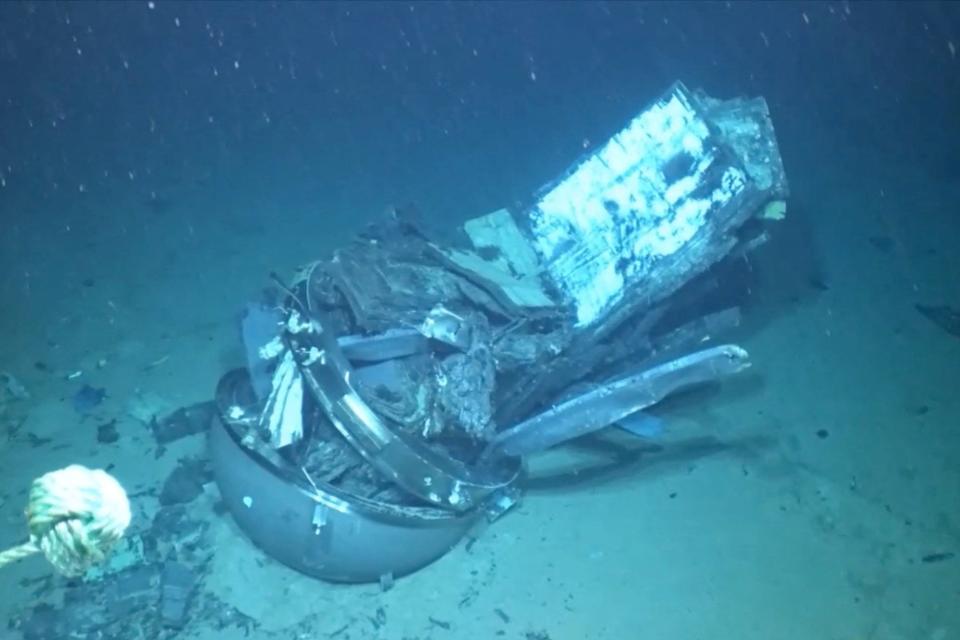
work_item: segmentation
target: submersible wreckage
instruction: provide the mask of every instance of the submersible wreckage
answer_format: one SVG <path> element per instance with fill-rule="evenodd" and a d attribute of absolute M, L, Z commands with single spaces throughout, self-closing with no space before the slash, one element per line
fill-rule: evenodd
<path fill-rule="evenodd" d="M 244 533 L 267 553 L 295 569 L 326 580 L 387 583 L 442 556 L 482 519 L 498 517 L 520 498 L 524 457 L 565 441 L 614 425 L 646 438 L 660 429 L 657 417 L 645 411 L 678 390 L 736 373 L 749 365 L 745 349 L 719 341 L 739 320 L 740 291 L 729 274 L 744 255 L 765 241 L 770 223 L 784 217 L 787 184 L 767 106 L 762 98 L 715 99 L 676 83 L 607 141 L 591 150 L 522 206 L 495 211 L 439 233 L 426 231 L 400 210 L 331 255 L 307 265 L 277 287 L 274 299 L 248 305 L 241 325 L 248 366 L 225 373 L 216 389 L 216 418 L 208 436 L 214 474 L 226 505 Z"/>

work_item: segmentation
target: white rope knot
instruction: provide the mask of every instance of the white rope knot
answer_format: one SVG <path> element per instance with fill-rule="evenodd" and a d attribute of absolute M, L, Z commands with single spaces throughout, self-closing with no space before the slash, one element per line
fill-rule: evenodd
<path fill-rule="evenodd" d="M 92 470 L 79 465 L 73 465 L 48 473 L 35 480 L 31 488 L 28 507 L 26 512 L 30 534 L 30 541 L 42 552 L 58 571 L 68 576 L 78 576 L 93 564 L 102 561 L 123 535 L 131 520 L 130 506 L 125 491 L 116 479 L 103 470 Z"/>

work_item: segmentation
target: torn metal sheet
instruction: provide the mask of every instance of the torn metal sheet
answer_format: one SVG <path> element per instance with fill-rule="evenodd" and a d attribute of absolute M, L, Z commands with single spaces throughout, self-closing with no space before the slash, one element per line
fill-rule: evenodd
<path fill-rule="evenodd" d="M 539 259 L 510 212 L 503 208 L 491 213 L 467 221 L 463 227 L 473 246 L 478 251 L 487 250 L 488 255 L 492 254 L 488 260 L 500 265 L 520 279 L 536 277 L 542 268 Z"/>
<path fill-rule="evenodd" d="M 729 205 L 748 188 L 749 177 L 732 154 L 725 153 L 689 92 L 679 83 L 672 91 L 641 114 L 539 198 L 529 214 L 535 248 L 554 282 L 575 307 L 577 326 L 592 325 L 622 298 L 632 283 L 652 276 L 663 259 L 676 253 L 706 229 L 712 212 Z"/>
<path fill-rule="evenodd" d="M 303 436 L 303 383 L 298 366 L 291 352 L 287 350 L 283 355 L 273 375 L 271 390 L 261 417 L 261 426 L 270 436 L 271 445 L 278 449 L 298 442 Z"/>

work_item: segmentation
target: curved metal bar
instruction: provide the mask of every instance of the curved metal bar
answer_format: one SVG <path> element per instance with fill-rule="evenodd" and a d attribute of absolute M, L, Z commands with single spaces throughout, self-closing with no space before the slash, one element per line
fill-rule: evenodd
<path fill-rule="evenodd" d="M 294 319 L 286 335 L 287 342 L 298 361 L 307 387 L 317 399 L 336 428 L 374 468 L 409 493 L 437 506 L 458 511 L 468 511 L 478 506 L 491 494 L 511 484 L 519 474 L 519 460 L 495 459 L 481 467 L 472 467 L 435 452 L 422 442 L 394 431 L 368 406 L 350 382 L 354 372 L 335 336 L 315 317 L 308 326 Z"/>
<path fill-rule="evenodd" d="M 498 456 L 505 455 L 518 456 L 537 452 L 570 439 L 591 433 L 658 402 L 671 393 L 683 388 L 735 373 L 749 366 L 748 353 L 736 345 L 721 345 L 696 352 L 618 379 L 555 406 L 499 434 L 488 447 L 486 455 Z"/>

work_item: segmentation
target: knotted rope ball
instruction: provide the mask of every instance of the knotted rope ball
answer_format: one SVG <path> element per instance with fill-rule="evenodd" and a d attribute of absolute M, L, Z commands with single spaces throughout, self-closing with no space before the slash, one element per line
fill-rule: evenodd
<path fill-rule="evenodd" d="M 101 470 L 92 470 L 79 465 L 72 465 L 65 468 L 45 474 L 33 482 L 26 511 L 30 538 L 28 542 L 0 553 L 0 567 L 37 553 L 42 552 L 55 569 L 66 576 L 78 576 L 92 565 L 103 561 L 113 547 L 122 537 L 131 520 L 130 505 L 124 489 L 115 478 Z"/>

